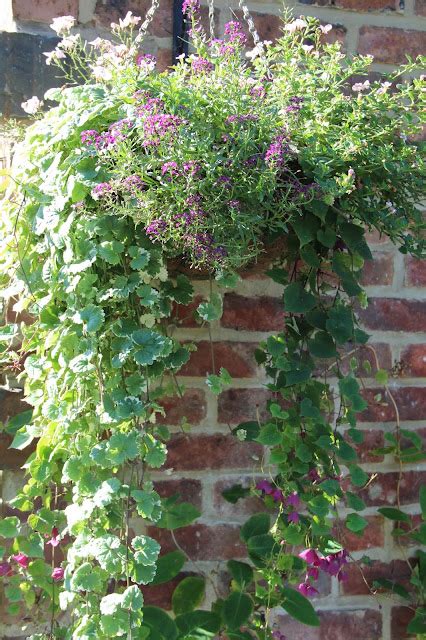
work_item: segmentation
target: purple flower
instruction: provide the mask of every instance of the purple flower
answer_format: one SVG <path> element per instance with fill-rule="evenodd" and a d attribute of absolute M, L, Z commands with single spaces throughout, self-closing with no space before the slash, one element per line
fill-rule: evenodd
<path fill-rule="evenodd" d="M 60 543 L 59 537 L 59 532 L 56 526 L 52 530 L 51 535 L 51 539 L 46 542 L 46 544 L 50 544 L 53 547 L 57 547 Z"/>
<path fill-rule="evenodd" d="M 318 469 L 312 469 L 308 472 L 307 476 L 313 483 L 321 480 L 321 478 L 317 470 Z"/>
<path fill-rule="evenodd" d="M 250 96 L 261 99 L 265 97 L 266 93 L 266 88 L 262 85 L 255 85 L 257 86 L 252 86 L 249 91 Z"/>
<path fill-rule="evenodd" d="M 216 184 L 221 184 L 229 188 L 231 188 L 232 184 L 232 181 L 230 177 L 225 175 L 222 175 L 217 179 Z"/>
<path fill-rule="evenodd" d="M 134 195 L 137 192 L 144 188 L 145 184 L 140 176 L 136 174 L 132 174 L 124 178 L 121 182 L 121 186 L 128 191 Z"/>
<path fill-rule="evenodd" d="M 262 480 L 256 483 L 256 489 L 260 490 L 261 491 L 265 494 L 267 495 L 271 495 L 274 491 L 274 489 L 272 485 L 266 480 Z"/>
<path fill-rule="evenodd" d="M 253 121 L 257 121 L 258 120 L 258 116 L 254 114 L 241 114 L 239 115 L 231 115 L 227 117 L 225 121 L 227 125 L 228 124 L 236 123 L 241 123 Z"/>
<path fill-rule="evenodd" d="M 99 137 L 99 133 L 95 130 L 86 130 L 81 132 L 81 141 L 84 145 L 89 146 L 95 146 L 97 143 Z"/>
<path fill-rule="evenodd" d="M 305 582 L 298 585 L 298 591 L 303 595 L 306 597 L 311 597 L 319 593 L 317 589 L 312 586 L 309 582 Z"/>
<path fill-rule="evenodd" d="M 241 204 L 239 200 L 232 200 L 228 202 L 228 206 L 232 209 L 239 210 L 241 209 Z"/>
<path fill-rule="evenodd" d="M 313 580 L 317 580 L 319 576 L 319 568 L 317 567 L 308 567 L 306 575 L 307 575 L 307 578 L 312 578 Z"/>
<path fill-rule="evenodd" d="M 295 113 L 299 112 L 303 105 L 304 100 L 303 97 L 295 96 L 294 96 L 290 98 L 289 104 L 286 108 L 287 113 Z"/>
<path fill-rule="evenodd" d="M 274 630 L 273 632 L 272 630 L 272 638 L 275 640 L 287 640 L 287 637 L 278 630 Z"/>
<path fill-rule="evenodd" d="M 191 68 L 193 73 L 198 75 L 201 74 L 206 74 L 212 72 L 214 69 L 214 64 L 208 60 L 204 58 L 200 57 L 193 57 L 191 60 Z"/>
<path fill-rule="evenodd" d="M 272 497 L 275 502 L 282 502 L 284 501 L 284 497 L 282 491 L 279 489 L 275 489 L 272 495 Z"/>
<path fill-rule="evenodd" d="M 128 133 L 134 125 L 134 122 L 130 118 L 126 118 L 118 121 L 111 124 L 108 129 L 109 135 L 113 137 L 113 144 L 117 141 L 121 141 L 127 138 Z"/>
<path fill-rule="evenodd" d="M 143 123 L 143 131 L 144 135 L 143 146 L 157 146 L 160 144 L 161 140 L 174 134 L 182 123 L 182 119 L 177 116 L 169 114 L 161 114 L 155 113 L 146 116 Z"/>
<path fill-rule="evenodd" d="M 92 197 L 94 200 L 98 200 L 106 196 L 110 193 L 112 192 L 112 187 L 110 183 L 104 182 L 105 183 L 100 183 L 95 186 L 92 190 L 91 193 Z"/>
<path fill-rule="evenodd" d="M 189 174 L 193 176 L 195 176 L 201 169 L 200 165 L 195 162 L 196 161 L 190 160 L 183 164 L 183 169 L 184 173 Z"/>
<path fill-rule="evenodd" d="M 288 521 L 296 524 L 300 521 L 300 517 L 298 513 L 296 512 L 290 512 L 287 517 Z"/>
<path fill-rule="evenodd" d="M 293 492 L 293 493 L 286 497 L 286 506 L 291 506 L 295 508 L 296 510 L 300 505 L 300 500 L 299 496 L 297 492 Z"/>
<path fill-rule="evenodd" d="M 166 221 L 159 219 L 155 219 L 146 227 L 145 231 L 151 240 L 157 240 L 159 235 L 160 235 L 166 230 L 167 226 Z"/>
<path fill-rule="evenodd" d="M 141 68 L 149 70 L 153 70 L 155 67 L 157 62 L 156 57 L 150 54 L 141 54 L 137 56 L 136 62 L 137 66 L 141 67 Z"/>
<path fill-rule="evenodd" d="M 216 244 L 213 235 L 205 231 L 204 233 L 188 234 L 185 237 L 188 247 L 195 258 L 201 262 L 204 262 L 208 264 L 213 264 L 216 262 L 221 262 L 227 255 L 227 250 L 222 246 Z"/>
<path fill-rule="evenodd" d="M 0 575 L 1 577 L 11 575 L 13 572 L 12 567 L 9 562 L 5 561 L 1 562 L 0 563 Z"/>
<path fill-rule="evenodd" d="M 317 553 L 314 549 L 305 549 L 305 550 L 300 553 L 299 552 L 299 557 L 303 560 L 308 564 L 312 564 L 317 565 L 320 559 Z"/>
<path fill-rule="evenodd" d="M 195 14 L 196 13 L 200 10 L 200 0 L 184 0 L 182 4 L 182 10 L 183 14 L 186 14 L 190 16 Z"/>
<path fill-rule="evenodd" d="M 54 581 L 59 581 L 63 580 L 64 576 L 64 569 L 60 567 L 55 567 L 52 572 L 51 575 Z"/>
<path fill-rule="evenodd" d="M 177 176 L 179 175 L 178 164 L 174 161 L 165 162 L 162 166 L 161 172 L 163 176 L 167 174 L 171 176 Z"/>
<path fill-rule="evenodd" d="M 243 31 L 241 26 L 239 22 L 235 21 L 231 21 L 226 23 L 224 29 L 224 35 L 228 38 L 229 42 L 238 46 L 244 46 L 247 42 L 247 38 Z"/>
<path fill-rule="evenodd" d="M 265 163 L 272 167 L 279 167 L 284 165 L 286 161 L 286 157 L 290 150 L 288 139 L 286 135 L 279 135 L 272 141 L 265 154 Z"/>

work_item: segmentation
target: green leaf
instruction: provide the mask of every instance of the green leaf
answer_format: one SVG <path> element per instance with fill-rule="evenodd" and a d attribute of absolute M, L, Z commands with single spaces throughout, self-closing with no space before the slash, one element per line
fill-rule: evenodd
<path fill-rule="evenodd" d="M 122 243 L 115 240 L 110 241 L 105 241 L 101 243 L 98 247 L 98 255 L 106 262 L 111 265 L 116 265 L 120 263 L 121 259 L 121 255 L 124 250 L 124 246 Z"/>
<path fill-rule="evenodd" d="M 197 309 L 197 312 L 201 319 L 207 322 L 212 322 L 221 318 L 223 311 L 223 304 L 222 297 L 216 293 L 212 293 L 209 301 L 207 301 L 200 303 Z"/>
<path fill-rule="evenodd" d="M 96 492 L 93 497 L 93 501 L 97 507 L 103 507 L 108 505 L 116 499 L 121 486 L 121 481 L 117 478 L 110 478 L 110 479 L 103 481 L 100 487 Z"/>
<path fill-rule="evenodd" d="M 168 582 L 178 575 L 183 567 L 187 557 L 181 551 L 174 551 L 162 556 L 160 556 L 157 561 L 157 568 L 155 576 L 151 583 L 152 585 L 161 584 Z"/>
<path fill-rule="evenodd" d="M 284 307 L 286 312 L 293 313 L 306 313 L 315 307 L 317 303 L 315 296 L 311 293 L 307 292 L 300 282 L 294 282 L 287 286 L 284 292 Z"/>
<path fill-rule="evenodd" d="M 7 433 L 11 434 L 15 434 L 20 429 L 25 426 L 30 424 L 32 420 L 33 413 L 33 409 L 28 409 L 30 410 L 22 411 L 16 415 L 10 418 L 7 423 Z"/>
<path fill-rule="evenodd" d="M 234 560 L 228 560 L 227 565 L 228 569 L 232 577 L 241 589 L 246 588 L 253 580 L 253 569 L 246 563 L 241 562 Z"/>
<path fill-rule="evenodd" d="M 141 590 L 136 585 L 132 585 L 127 588 L 122 595 L 122 607 L 127 610 L 135 612 L 141 609 L 143 605 L 143 596 Z"/>
<path fill-rule="evenodd" d="M 422 513 L 422 516 L 423 520 L 426 520 L 426 485 L 422 485 L 420 488 L 419 499 L 420 504 Z"/>
<path fill-rule="evenodd" d="M 148 329 L 142 329 L 132 333 L 132 338 L 136 345 L 143 347 L 134 353 L 134 358 L 137 363 L 141 365 L 150 365 L 161 357 L 169 354 L 172 346 L 172 341 L 159 333 Z"/>
<path fill-rule="evenodd" d="M 355 494 L 351 492 L 347 491 L 345 494 L 347 501 L 348 506 L 356 511 L 361 511 L 365 509 L 366 507 L 365 503 L 360 497 Z"/>
<path fill-rule="evenodd" d="M 157 526 L 161 528 L 166 528 L 172 530 L 189 525 L 201 515 L 200 513 L 191 503 L 183 502 L 177 504 L 172 503 L 168 500 L 163 500 L 163 510 L 161 518 L 157 523 Z"/>
<path fill-rule="evenodd" d="M 352 308 L 341 305 L 339 305 L 330 309 L 329 314 L 329 318 L 326 323 L 326 327 L 338 344 L 344 344 L 352 338 L 354 329 L 353 316 Z"/>
<path fill-rule="evenodd" d="M 369 475 L 365 471 L 359 467 L 355 465 L 350 465 L 349 468 L 350 473 L 351 481 L 353 485 L 359 487 L 363 487 L 367 483 L 369 479 Z"/>
<path fill-rule="evenodd" d="M 204 578 L 193 576 L 195 577 L 190 576 L 182 580 L 175 589 L 172 596 L 172 608 L 175 615 L 183 614 L 193 611 L 203 602 L 205 595 L 205 582 Z"/>
<path fill-rule="evenodd" d="M 94 591 L 98 592 L 101 590 L 103 582 L 101 570 L 91 564 L 91 563 L 87 562 L 79 566 L 74 572 L 71 578 L 71 589 L 74 591 Z"/>
<path fill-rule="evenodd" d="M 96 333 L 100 328 L 104 322 L 105 316 L 103 309 L 95 305 L 90 304 L 80 311 L 75 318 L 76 322 L 82 323 L 85 330 L 89 333 Z"/>
<path fill-rule="evenodd" d="M 135 246 L 130 246 L 128 250 L 129 255 L 132 259 L 130 263 L 131 268 L 137 270 L 142 270 L 148 265 L 151 256 L 150 252 L 143 248 Z"/>
<path fill-rule="evenodd" d="M 365 232 L 363 227 L 350 223 L 342 223 L 340 226 L 340 232 L 343 240 L 350 250 L 355 253 L 366 259 L 372 259 L 372 254 L 365 240 Z"/>
<path fill-rule="evenodd" d="M 426 608 L 419 608 L 416 612 L 414 618 L 410 622 L 407 628 L 407 632 L 411 634 L 426 634 Z"/>
<path fill-rule="evenodd" d="M 181 634 L 180 637 L 190 640 L 202 640 L 205 638 L 213 637 L 219 632 L 221 624 L 220 617 L 215 613 L 209 611 L 197 610 L 176 617 L 176 623 Z"/>
<path fill-rule="evenodd" d="M 240 536 L 243 541 L 247 542 L 251 537 L 269 533 L 270 527 L 270 518 L 268 514 L 264 513 L 257 513 L 250 517 L 248 521 L 243 525 L 240 531 Z"/>
<path fill-rule="evenodd" d="M 6 538 L 14 538 L 19 534 L 20 524 L 19 518 L 15 516 L 11 516 L 0 520 L 0 536 Z"/>
<path fill-rule="evenodd" d="M 143 623 L 158 634 L 153 636 L 153 639 L 158 640 L 161 638 L 165 638 L 167 640 L 176 640 L 179 632 L 176 624 L 164 610 L 160 608 L 152 606 L 145 606 L 142 611 L 143 613 Z"/>
<path fill-rule="evenodd" d="M 253 602 L 249 595 L 246 594 L 239 591 L 237 591 L 230 594 L 223 604 L 222 611 L 222 616 L 225 623 L 230 629 L 237 629 L 249 619 L 253 611 Z"/>
<path fill-rule="evenodd" d="M 34 436 L 28 433 L 27 429 L 25 426 L 20 429 L 16 433 L 12 442 L 9 448 L 13 448 L 15 449 L 22 450 L 29 446 L 34 439 Z"/>
<path fill-rule="evenodd" d="M 282 590 L 283 599 L 281 605 L 291 616 L 300 622 L 309 626 L 319 626 L 320 622 L 318 617 L 312 605 L 307 598 L 306 598 L 301 594 L 293 589 L 285 587 Z"/>
<path fill-rule="evenodd" d="M 229 503 L 236 504 L 239 499 L 247 497 L 250 493 L 250 488 L 245 488 L 240 485 L 234 485 L 229 488 L 222 491 L 222 495 Z"/>
<path fill-rule="evenodd" d="M 263 558 L 268 557 L 276 553 L 279 548 L 273 537 L 269 534 L 260 534 L 262 535 L 251 536 L 247 543 L 248 549 L 251 554 L 259 558 Z"/>
<path fill-rule="evenodd" d="M 185 275 L 179 274 L 176 279 L 176 286 L 173 286 L 173 283 L 169 281 L 165 282 L 163 286 L 163 290 L 166 295 L 177 303 L 179 304 L 188 305 L 192 301 L 193 293 L 193 287 L 190 281 Z"/>
<path fill-rule="evenodd" d="M 320 223 L 318 219 L 310 214 L 305 214 L 302 219 L 296 219 L 291 221 L 291 225 L 293 228 L 299 240 L 300 246 L 301 248 L 315 238 Z"/>
<path fill-rule="evenodd" d="M 157 541 L 150 537 L 141 535 L 133 538 L 132 545 L 135 551 L 134 555 L 136 563 L 146 566 L 155 565 L 160 551 L 160 546 Z"/>
<path fill-rule="evenodd" d="M 368 525 L 368 521 L 356 513 L 352 513 L 347 516 L 346 521 L 346 527 L 351 531 L 358 534 L 362 534 L 364 530 Z"/>
<path fill-rule="evenodd" d="M 282 442 L 283 436 L 282 432 L 280 432 L 275 424 L 267 424 L 261 427 L 258 437 L 257 436 L 256 441 L 266 446 L 274 446 L 279 444 Z"/>
<path fill-rule="evenodd" d="M 396 508 L 390 507 L 383 507 L 378 509 L 378 512 L 386 518 L 395 521 L 401 521 L 409 523 L 410 519 L 409 515 Z"/>
<path fill-rule="evenodd" d="M 308 340 L 308 348 L 311 355 L 318 358 L 331 358 L 337 355 L 335 344 L 330 334 L 324 331 L 318 331 L 312 339 Z"/>

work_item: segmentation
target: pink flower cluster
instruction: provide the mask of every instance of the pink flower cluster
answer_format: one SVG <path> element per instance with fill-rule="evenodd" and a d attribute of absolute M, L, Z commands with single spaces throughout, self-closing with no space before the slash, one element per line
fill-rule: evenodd
<path fill-rule="evenodd" d="M 205 74 L 209 73 L 213 71 L 214 67 L 213 63 L 206 59 L 202 57 L 193 57 L 191 60 L 191 68 L 192 72 L 196 75 Z"/>
<path fill-rule="evenodd" d="M 300 518 L 299 514 L 297 510 L 300 505 L 300 496 L 295 492 L 291 493 L 289 496 L 285 497 L 281 490 L 275 487 L 267 480 L 261 480 L 256 485 L 256 489 L 260 490 L 265 495 L 271 496 L 275 502 L 282 504 L 290 510 L 287 516 L 288 522 L 292 522 L 296 524 L 299 522 Z"/>
<path fill-rule="evenodd" d="M 279 167 L 283 166 L 286 162 L 288 154 L 290 150 L 288 138 L 285 134 L 279 135 L 272 141 L 265 154 L 265 160 L 266 164 L 272 167 Z"/>
<path fill-rule="evenodd" d="M 330 554 L 326 556 L 319 555 L 317 551 L 313 549 L 306 549 L 298 555 L 303 560 L 308 564 L 305 581 L 298 586 L 298 591 L 307 597 L 317 594 L 318 590 L 311 584 L 311 580 L 317 581 L 320 569 L 324 572 L 331 576 L 337 577 L 339 581 L 346 581 L 347 575 L 343 568 L 348 562 L 348 552 L 344 549 L 334 554 Z"/>
<path fill-rule="evenodd" d="M 21 552 L 11 556 L 10 560 L 11 560 L 20 566 L 24 570 L 28 569 L 31 559 L 32 558 Z M 0 564 L 0 577 L 11 576 L 14 574 L 13 566 L 10 561 L 2 561 Z M 54 526 L 51 533 L 51 538 L 45 543 L 50 545 L 54 548 L 60 545 L 59 530 Z M 64 579 L 64 569 L 60 567 L 54 567 L 51 574 L 54 581 L 59 581 Z"/>

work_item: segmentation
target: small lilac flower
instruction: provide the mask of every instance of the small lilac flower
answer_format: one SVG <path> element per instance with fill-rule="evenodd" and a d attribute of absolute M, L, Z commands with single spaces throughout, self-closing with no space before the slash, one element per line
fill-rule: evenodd
<path fill-rule="evenodd" d="M 261 491 L 267 495 L 271 495 L 273 493 L 274 489 L 270 482 L 266 480 L 262 480 L 258 482 L 257 481 L 256 488 L 257 489 Z"/>
<path fill-rule="evenodd" d="M 59 532 L 56 526 L 52 530 L 51 535 L 51 539 L 46 542 L 46 544 L 50 544 L 53 547 L 57 547 L 60 543 L 59 537 Z"/>
<path fill-rule="evenodd" d="M 303 595 L 306 597 L 311 597 L 319 593 L 317 589 L 312 586 L 309 582 L 305 582 L 298 585 L 298 591 Z"/>
<path fill-rule="evenodd" d="M 154 113 L 146 117 L 143 123 L 143 128 L 144 136 L 143 145 L 148 147 L 151 146 L 157 146 L 160 144 L 161 140 L 174 134 L 182 123 L 182 119 L 177 116 L 169 114 L 162 114 Z"/>
<path fill-rule="evenodd" d="M 137 56 L 136 62 L 137 66 L 141 67 L 142 69 L 149 70 L 149 71 L 154 70 L 157 62 L 156 57 L 150 54 L 141 54 Z"/>
<path fill-rule="evenodd" d="M 257 121 L 258 120 L 258 116 L 254 114 L 242 114 L 238 115 L 231 115 L 226 118 L 225 122 L 226 124 L 237 123 L 241 123 L 253 121 Z"/>
<path fill-rule="evenodd" d="M 300 505 L 300 500 L 299 496 L 297 492 L 293 492 L 293 493 L 286 497 L 286 505 L 294 507 L 296 510 Z"/>
<path fill-rule="evenodd" d="M 228 202 L 228 204 L 229 208 L 237 210 L 240 210 L 241 208 L 241 204 L 239 200 L 232 200 Z"/>
<path fill-rule="evenodd" d="M 22 553 L 18 554 L 14 555 L 13 554 L 12 559 L 16 562 L 22 567 L 26 569 L 28 566 L 30 561 L 29 557 Z"/>
<path fill-rule="evenodd" d="M 317 565 L 320 559 L 317 553 L 314 549 L 305 549 L 305 550 L 300 553 L 299 552 L 299 557 L 303 560 L 308 564 L 312 564 Z"/>
<path fill-rule="evenodd" d="M 284 497 L 282 491 L 279 489 L 274 490 L 274 491 L 272 495 L 273 500 L 276 502 L 282 502 L 284 501 Z"/>
<path fill-rule="evenodd" d="M 286 108 L 287 113 L 297 113 L 302 108 L 304 100 L 303 97 L 295 96 L 294 96 L 290 98 L 289 104 Z"/>
<path fill-rule="evenodd" d="M 210 73 L 214 70 L 214 64 L 208 60 L 204 58 L 200 57 L 193 57 L 191 60 L 191 69 L 194 74 L 198 75 Z"/>
<path fill-rule="evenodd" d="M 64 578 L 64 569 L 60 567 L 55 567 L 52 572 L 51 575 L 54 581 L 62 581 Z"/>
<path fill-rule="evenodd" d="M 183 170 L 185 174 L 191 174 L 189 175 L 195 176 L 201 169 L 200 165 L 195 162 L 196 161 L 189 160 L 183 164 Z"/>
<path fill-rule="evenodd" d="M 106 196 L 110 193 L 112 192 L 112 187 L 109 183 L 103 182 L 105 183 L 100 183 L 95 186 L 91 191 L 91 195 L 94 200 L 98 200 Z"/>
<path fill-rule="evenodd" d="M 235 21 L 231 21 L 226 23 L 224 29 L 224 35 L 228 38 L 229 42 L 238 46 L 244 46 L 247 42 L 247 38 L 243 31 L 241 26 L 239 22 Z"/>
<path fill-rule="evenodd" d="M 174 161 L 170 161 L 168 162 L 167 162 L 162 165 L 161 172 L 163 176 L 167 174 L 171 176 L 177 176 L 179 175 L 178 164 Z"/>
<path fill-rule="evenodd" d="M 285 164 L 287 156 L 290 150 L 287 136 L 283 135 L 278 135 L 276 139 L 272 141 L 265 154 L 265 163 L 272 167 L 279 167 Z"/>
<path fill-rule="evenodd" d="M 86 130 L 82 132 L 81 133 L 81 142 L 87 146 L 96 145 L 99 135 L 98 131 L 94 130 Z"/>
<path fill-rule="evenodd" d="M 145 230 L 148 236 L 153 240 L 157 240 L 160 235 L 167 229 L 167 225 L 166 221 L 159 219 L 154 219 L 146 228 Z"/>
<path fill-rule="evenodd" d="M 298 513 L 296 512 L 290 512 L 287 517 L 288 521 L 296 524 L 299 523 L 300 519 L 300 517 Z"/>
<path fill-rule="evenodd" d="M 266 93 L 266 88 L 262 85 L 256 85 L 252 87 L 251 87 L 249 91 L 250 96 L 261 99 L 265 97 Z"/>
<path fill-rule="evenodd" d="M 145 186 L 145 184 L 140 176 L 136 174 L 132 174 L 124 178 L 121 182 L 121 186 L 125 189 L 129 191 L 130 193 L 134 194 L 138 191 L 142 190 Z"/>
<path fill-rule="evenodd" d="M 200 1 L 198 0 L 184 0 L 182 4 L 182 13 L 184 14 L 191 15 L 189 16 L 196 14 L 200 9 Z"/>
<path fill-rule="evenodd" d="M 321 478 L 317 470 L 318 469 L 312 469 L 308 472 L 307 477 L 313 482 L 318 482 Z"/>
<path fill-rule="evenodd" d="M 274 630 L 271 635 L 274 640 L 287 640 L 287 637 L 278 630 Z"/>
<path fill-rule="evenodd" d="M 1 562 L 0 563 L 0 575 L 1 577 L 11 575 L 12 571 L 13 573 L 12 567 L 9 562 L 5 561 Z"/>

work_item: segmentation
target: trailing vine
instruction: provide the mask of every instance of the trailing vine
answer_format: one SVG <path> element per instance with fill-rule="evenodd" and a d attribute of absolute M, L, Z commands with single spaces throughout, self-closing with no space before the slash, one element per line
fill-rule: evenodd
<path fill-rule="evenodd" d="M 309 601 L 321 571 L 345 581 L 349 557 L 341 530 L 361 534 L 369 522 L 360 514 L 366 506 L 357 491 L 369 482 L 369 476 L 357 463 L 356 447 L 363 440 L 356 416 L 367 407 L 360 385 L 367 335 L 359 326 L 356 309 L 368 305 L 360 280 L 364 262 L 372 257 L 364 235 L 370 229 L 386 235 L 404 252 L 419 256 L 424 250 L 421 198 L 424 167 L 419 147 L 410 140 L 420 129 L 423 79 L 402 80 L 419 62 L 411 62 L 381 82 L 354 82 L 352 77 L 368 74 L 371 57 L 345 58 L 338 44 L 324 43 L 329 28 L 310 18 L 284 21 L 283 34 L 276 44 L 258 43 L 245 62 L 246 36 L 237 22 L 226 24 L 224 40 L 208 40 L 201 26 L 197 0 L 186 0 L 184 10 L 191 15 L 194 53 L 167 72 L 157 74 L 153 57 L 140 53 L 139 18 L 129 14 L 112 28 L 112 40 L 81 41 L 71 17 L 57 18 L 52 25 L 63 38 L 46 60 L 59 65 L 70 83 L 45 95 L 57 104 L 36 117 L 21 144 L 2 215 L 2 298 L 14 300 L 14 311 L 31 313 L 31 323 L 4 325 L 1 336 L 3 368 L 24 383 L 26 401 L 32 408 L 7 424 L 15 448 L 35 447 L 25 466 L 28 482 L 11 505 L 27 515 L 25 524 L 13 515 L 0 521 L 0 535 L 6 540 L 0 565 L 11 615 L 19 614 L 24 603 L 44 629 L 30 638 L 142 638 L 176 640 L 222 635 L 234 640 L 285 638 L 274 626 L 273 609 L 279 606 L 304 624 L 319 625 L 319 617 Z M 190 279 L 172 271 L 178 259 L 212 277 L 211 295 L 197 307 L 198 321 L 208 323 L 221 318 L 221 290 L 236 285 L 237 271 L 278 245 L 279 257 L 266 274 L 283 287 L 284 327 L 261 344 L 255 358 L 265 369 L 271 396 L 266 419 L 241 424 L 233 431 L 240 441 L 261 443 L 269 452 L 258 472 L 264 476 L 252 488 L 234 487 L 224 495 L 232 502 L 254 493 L 272 510 L 253 515 L 240 530 L 251 564 L 231 560 L 227 565 L 232 578 L 230 595 L 203 611 L 204 579 L 185 577 L 173 594 L 174 619 L 158 607 L 145 606 L 140 586 L 165 583 L 179 573 L 187 559 L 180 549 L 161 556 L 159 542 L 142 532 L 135 519 L 173 531 L 194 521 L 200 514 L 191 504 L 157 495 L 150 473 L 165 464 L 169 432 L 161 398 L 184 391 L 177 375 L 195 347 L 173 338 L 176 305 L 187 305 L 195 299 Z M 377 584 L 405 598 L 415 612 L 410 632 L 425 632 L 425 554 L 420 550 L 409 588 L 384 582 Z M 400 429 L 398 415 L 386 449 L 402 463 L 423 456 L 416 434 Z M 424 544 L 425 524 L 415 528 L 399 504 L 378 511 L 399 524 L 395 534 Z M 228 372 L 213 367 L 206 384 L 217 394 L 231 381 Z M 394 405 L 385 375 L 373 353 L 376 378 Z M 35 96 L 24 107 L 36 115 L 42 105 Z M 353 490 L 343 488 L 347 469 Z M 401 436 L 411 441 L 410 449 L 402 449 Z M 426 518 L 426 494 L 421 492 L 421 505 Z"/>

